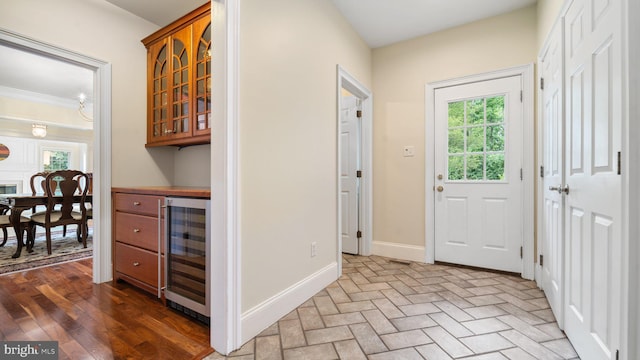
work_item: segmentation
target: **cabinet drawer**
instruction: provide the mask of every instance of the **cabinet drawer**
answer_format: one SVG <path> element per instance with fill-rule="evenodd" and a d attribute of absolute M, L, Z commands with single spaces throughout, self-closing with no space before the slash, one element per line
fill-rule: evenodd
<path fill-rule="evenodd" d="M 114 199 L 116 211 L 120 211 L 152 216 L 157 217 L 158 213 L 158 201 L 160 201 L 162 205 L 164 202 L 164 196 L 145 195 L 121 193 L 116 193 Z"/>
<path fill-rule="evenodd" d="M 158 258 L 157 254 L 146 250 L 133 247 L 122 243 L 116 242 L 115 249 L 115 271 L 124 274 L 157 288 L 158 282 Z"/>
<path fill-rule="evenodd" d="M 120 212 L 116 212 L 115 224 L 115 240 L 120 242 L 139 247 L 155 252 L 157 252 L 158 246 L 158 221 L 156 217 L 152 217 Z M 164 250 L 164 244 L 162 244 L 162 250 Z"/>

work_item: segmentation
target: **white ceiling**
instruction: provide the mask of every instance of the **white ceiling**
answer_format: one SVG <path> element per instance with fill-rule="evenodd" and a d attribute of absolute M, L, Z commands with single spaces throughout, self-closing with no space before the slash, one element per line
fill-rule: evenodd
<path fill-rule="evenodd" d="M 78 101 L 79 94 L 85 94 L 88 102 L 92 102 L 93 88 L 93 71 L 77 65 L 58 60 L 6 46 L 0 44 L 0 59 L 3 59 L 0 68 L 0 85 L 5 95 L 30 98 L 29 92 L 36 96 L 42 94 L 48 97 L 59 98 L 60 102 Z M 11 93 L 11 89 L 23 90 Z"/>
<path fill-rule="evenodd" d="M 108 2 L 161 27 L 165 26 L 202 5 L 208 0 L 105 0 Z"/>
<path fill-rule="evenodd" d="M 453 27 L 485 18 L 505 13 L 534 4 L 537 0 L 380 0 L 331 0 L 339 10 L 370 47 L 375 48 Z M 185 14 L 203 4 L 202 0 L 105 0 L 159 26 L 166 25 L 177 18 L 174 14 Z"/>
<path fill-rule="evenodd" d="M 534 4 L 538 0 L 392 0 L 332 0 L 341 12 L 370 47 L 375 48 L 439 31 L 489 17 L 505 13 Z"/>
<path fill-rule="evenodd" d="M 332 0 L 339 10 L 370 47 L 375 48 L 511 11 L 536 3 L 537 0 L 348 0 Z M 93 75 L 90 70 L 71 64 L 0 45 L 0 59 L 4 59 L 0 68 L 0 88 L 11 88 L 76 101 L 81 93 L 85 94 L 91 103 L 93 91 Z M 166 25 L 203 4 L 204 0 L 105 0 L 161 27 Z"/>

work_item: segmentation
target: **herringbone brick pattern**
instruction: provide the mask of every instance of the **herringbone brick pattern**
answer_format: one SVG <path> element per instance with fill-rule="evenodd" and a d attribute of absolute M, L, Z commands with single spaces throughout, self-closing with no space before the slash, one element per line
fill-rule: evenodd
<path fill-rule="evenodd" d="M 543 292 L 532 282 L 514 276 L 453 266 L 412 263 L 407 265 L 376 256 L 365 257 L 345 255 L 343 259 L 343 275 L 335 282 L 261 333 L 227 358 L 237 360 L 273 360 L 386 359 L 512 359 L 517 360 L 540 359 L 574 359 L 578 356 L 564 334 L 558 327 Z M 223 359 L 222 355 L 214 354 L 207 359 Z"/>

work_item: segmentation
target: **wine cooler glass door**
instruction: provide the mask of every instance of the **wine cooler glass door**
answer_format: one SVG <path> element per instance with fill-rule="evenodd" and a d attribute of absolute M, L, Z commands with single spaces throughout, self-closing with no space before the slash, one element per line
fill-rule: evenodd
<path fill-rule="evenodd" d="M 205 316 L 209 316 L 209 306 L 208 295 L 209 291 L 208 254 L 210 245 L 208 231 L 208 216 L 209 200 L 178 198 L 166 198 L 166 251 L 165 258 L 166 284 L 165 297 L 170 300 L 182 305 Z"/>

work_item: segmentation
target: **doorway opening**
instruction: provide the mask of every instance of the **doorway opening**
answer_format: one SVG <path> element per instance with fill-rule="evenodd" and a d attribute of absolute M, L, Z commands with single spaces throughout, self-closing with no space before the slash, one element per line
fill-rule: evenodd
<path fill-rule="evenodd" d="M 339 273 L 341 273 L 341 260 L 342 252 L 360 255 L 371 255 L 372 239 L 372 95 L 370 91 L 338 64 L 337 71 L 337 117 L 338 123 L 337 130 L 338 164 L 337 169 L 338 177 L 337 181 L 338 245 L 337 260 Z"/>
<path fill-rule="evenodd" d="M 0 28 L 0 45 L 32 55 L 37 55 L 49 61 L 59 61 L 69 66 L 74 66 L 88 70 L 92 73 L 93 81 L 93 114 L 88 114 L 88 109 L 81 108 L 87 118 L 93 119 L 93 136 L 86 141 L 92 149 L 90 157 L 86 162 L 92 164 L 93 180 L 93 282 L 98 283 L 110 280 L 112 275 L 111 262 L 111 216 L 100 216 L 100 214 L 111 214 L 110 196 L 111 182 L 111 75 L 111 65 L 102 61 L 29 38 Z"/>

